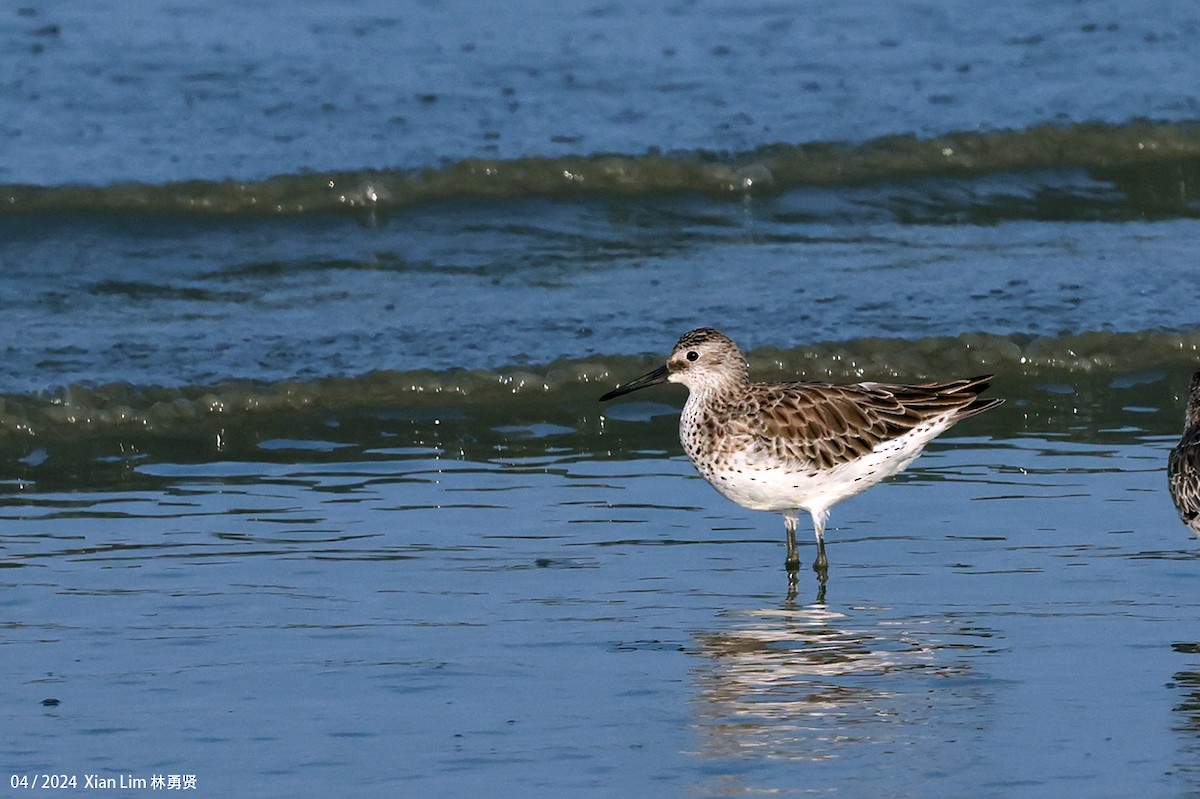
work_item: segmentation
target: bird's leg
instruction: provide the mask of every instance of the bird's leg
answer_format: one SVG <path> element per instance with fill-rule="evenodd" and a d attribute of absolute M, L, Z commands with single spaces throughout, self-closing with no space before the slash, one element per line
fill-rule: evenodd
<path fill-rule="evenodd" d="M 817 556 L 812 567 L 822 582 L 828 578 L 828 562 L 825 549 L 824 530 L 829 513 L 828 509 L 820 509 L 811 511 L 817 545 Z"/>
<path fill-rule="evenodd" d="M 785 563 L 785 569 L 793 576 L 798 569 L 800 562 L 796 540 L 796 531 L 798 519 L 798 511 L 794 509 L 783 512 L 787 536 L 787 551 Z"/>

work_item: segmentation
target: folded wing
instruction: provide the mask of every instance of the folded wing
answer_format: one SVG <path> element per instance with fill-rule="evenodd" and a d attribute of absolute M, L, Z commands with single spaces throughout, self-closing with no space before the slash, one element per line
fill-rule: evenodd
<path fill-rule="evenodd" d="M 907 386 L 876 383 L 838 385 L 819 383 L 793 383 L 776 385 L 757 397 L 760 407 L 738 409 L 731 415 L 730 426 L 734 432 L 753 439 L 749 456 L 759 453 L 776 461 L 791 461 L 822 470 L 850 462 L 871 452 L 880 444 L 922 427 L 943 429 L 964 418 L 989 410 L 1003 401 L 998 399 L 981 399 L 977 395 L 988 387 L 991 375 L 949 382 Z"/>

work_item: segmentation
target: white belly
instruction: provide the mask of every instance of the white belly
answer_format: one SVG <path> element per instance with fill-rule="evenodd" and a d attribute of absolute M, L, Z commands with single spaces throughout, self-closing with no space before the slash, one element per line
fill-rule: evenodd
<path fill-rule="evenodd" d="M 812 512 L 826 509 L 840 501 L 858 493 L 907 467 L 920 453 L 927 442 L 951 425 L 944 423 L 918 427 L 899 437 L 879 444 L 875 450 L 857 459 L 826 470 L 782 465 L 748 449 L 735 454 L 720 468 L 709 468 L 693 458 L 698 469 L 724 496 L 749 509 L 780 512 L 798 508 Z"/>

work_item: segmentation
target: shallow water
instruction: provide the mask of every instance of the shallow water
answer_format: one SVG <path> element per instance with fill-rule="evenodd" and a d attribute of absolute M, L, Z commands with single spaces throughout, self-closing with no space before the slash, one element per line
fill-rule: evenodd
<path fill-rule="evenodd" d="M 371 0 L 335 7 L 315 2 L 102 2 L 60 6 L 31 1 L 0 13 L 0 62 L 6 67 L 0 98 L 9 109 L 0 137 L 16 154 L 0 159 L 0 182 L 44 185 L 237 178 L 248 181 L 305 170 L 416 168 L 469 158 L 692 150 L 739 151 L 778 141 L 855 141 L 893 134 L 1024 128 L 1038 123 L 1194 119 L 1200 114 L 1190 70 L 1200 18 L 1192 5 L 1159 0 L 1142 5 L 1135 19 L 1122 2 L 1020 2 L 994 12 L 962 0 L 898 7 L 863 2 L 806 5 L 802 12 L 776 5 L 703 0 L 664 4 L 569 2 L 512 2 L 500 14 L 458 2 L 400 4 Z"/>
<path fill-rule="evenodd" d="M 720 203 L 669 200 L 647 203 L 512 203 L 504 210 L 475 206 L 401 216 L 382 229 L 364 230 L 345 220 L 319 219 L 304 223 L 125 221 L 29 223 L 23 218 L 0 222 L 0 252 L 13 267 L 0 277 L 7 312 L 0 326 L 8 335 L 0 376 L 9 392 L 38 393 L 73 384 L 127 382 L 137 386 L 195 386 L 219 394 L 216 384 L 233 379 L 282 382 L 390 371 L 433 371 L 439 384 L 470 383 L 458 370 L 497 370 L 515 365 L 542 374 L 553 361 L 666 351 L 682 332 L 703 324 L 717 324 L 749 351 L 764 346 L 804 349 L 874 337 L 910 342 L 982 331 L 1001 338 L 964 369 L 987 368 L 1027 347 L 1029 339 L 1193 327 L 1178 309 L 1200 300 L 1191 255 L 1200 244 L 1196 221 L 1097 223 L 1008 222 L 994 227 L 848 222 L 830 225 L 802 214 L 803 193 L 791 193 L 745 210 Z M 859 347 L 860 366 L 876 374 L 889 368 L 906 380 L 959 366 L 964 343 L 932 341 L 910 346 L 907 353 Z M 1119 339 L 1086 346 L 1102 355 L 1098 368 L 1137 346 Z M 837 191 L 810 203 L 837 204 Z"/>
<path fill-rule="evenodd" d="M 76 778 L 62 795 L 154 796 L 155 788 L 88 788 L 88 778 L 193 776 L 203 796 L 690 795 L 1200 797 L 1200 651 L 1195 584 L 1200 544 L 1177 520 L 1166 491 L 1165 456 L 1180 433 L 1185 389 L 1200 360 L 1195 254 L 1200 237 L 1200 118 L 1191 68 L 1200 16 L 1190 4 L 1046 3 L 1007 4 L 1000 15 L 957 0 L 894 9 L 863 2 L 792 9 L 730 2 L 508 4 L 502 17 L 455 3 L 104 2 L 56 6 L 33 0 L 0 12 L 0 598 L 0 776 L 17 796 L 41 773 Z M 602 406 L 598 394 L 657 365 L 683 331 L 717 325 L 744 346 L 756 378 L 924 381 L 992 372 L 1003 407 L 959 426 L 899 477 L 833 509 L 825 589 L 806 566 L 793 592 L 785 576 L 782 520 L 731 505 L 699 479 L 678 448 L 673 386 Z"/>
<path fill-rule="evenodd" d="M 271 438 L 226 456 L 187 461 L 136 453 L 96 465 L 97 483 L 42 489 L 36 479 L 7 482 L 2 504 L 4 667 L 18 678 L 5 709 L 4 759 L 28 772 L 193 773 L 205 794 L 311 795 L 312 787 L 352 779 L 356 795 L 446 795 L 502 785 L 512 793 L 610 795 L 615 791 L 705 795 L 769 792 L 854 796 L 1194 795 L 1198 745 L 1195 715 L 1197 542 L 1174 518 L 1161 465 L 1172 438 L 1134 425 L 1067 436 L 1013 431 L 1021 396 L 934 445 L 906 475 L 835 508 L 830 533 L 831 576 L 822 598 L 806 568 L 794 599 L 787 594 L 780 519 L 743 510 L 717 496 L 675 451 L 627 449 L 617 441 L 669 437 L 669 418 L 607 422 L 597 433 L 618 448 L 603 456 L 571 445 L 580 435 L 557 423 L 504 433 L 519 444 L 482 459 L 408 441 L 396 419 L 359 419 L 351 432 L 329 425 L 326 437 Z"/>

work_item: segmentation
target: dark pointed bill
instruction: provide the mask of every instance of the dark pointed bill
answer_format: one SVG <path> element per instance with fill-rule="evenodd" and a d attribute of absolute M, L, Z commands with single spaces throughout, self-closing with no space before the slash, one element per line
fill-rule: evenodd
<path fill-rule="evenodd" d="M 664 365 L 658 369 L 618 387 L 600 397 L 598 401 L 606 401 L 666 381 L 668 376 L 668 368 Z"/>

